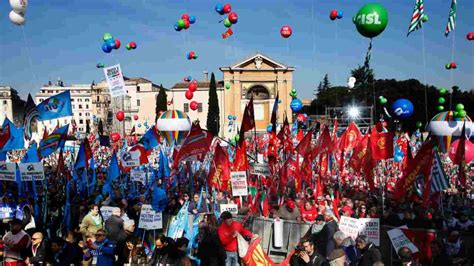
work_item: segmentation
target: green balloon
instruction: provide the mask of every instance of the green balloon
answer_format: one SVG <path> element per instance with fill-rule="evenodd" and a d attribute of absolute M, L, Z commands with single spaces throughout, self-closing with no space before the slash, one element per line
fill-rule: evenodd
<path fill-rule="evenodd" d="M 418 121 L 417 120 L 416 125 L 417 128 L 421 128 L 422 126 L 422 122 Z"/>
<path fill-rule="evenodd" d="M 457 116 L 461 118 L 467 117 L 466 116 L 467 114 L 465 110 L 460 110 L 459 112 L 458 110 L 458 115 Z"/>
<path fill-rule="evenodd" d="M 185 28 L 186 23 L 183 19 L 179 19 L 177 23 L 178 28 L 183 29 Z"/>
<path fill-rule="evenodd" d="M 441 95 L 443 95 L 447 93 L 448 92 L 446 88 L 440 88 L 439 91 Z"/>
<path fill-rule="evenodd" d="M 358 32 L 365 37 L 372 38 L 377 36 L 384 31 L 387 25 L 388 21 L 388 12 L 383 5 L 376 3 L 371 3 L 365 5 L 361 8 L 353 19 L 353 21 L 356 25 Z"/>
<path fill-rule="evenodd" d="M 234 140 L 235 138 L 235 140 L 237 143 L 240 139 L 240 135 L 235 135 Z"/>
<path fill-rule="evenodd" d="M 384 98 L 384 96 L 380 96 L 377 98 L 382 99 Z"/>
<path fill-rule="evenodd" d="M 444 104 L 445 102 L 445 98 L 441 97 L 439 98 L 438 99 L 438 103 L 440 104 Z"/>
<path fill-rule="evenodd" d="M 445 68 L 449 70 L 450 68 L 451 70 L 451 64 L 449 63 L 445 65 Z"/>
<path fill-rule="evenodd" d="M 194 56 L 194 59 L 197 59 L 198 57 L 198 55 L 196 53 Z"/>
<path fill-rule="evenodd" d="M 224 26 L 228 28 L 232 26 L 232 23 L 231 22 L 227 17 L 224 21 Z"/>
<path fill-rule="evenodd" d="M 103 41 L 106 41 L 111 39 L 114 37 L 109 33 L 104 33 L 103 37 Z"/>
<path fill-rule="evenodd" d="M 427 22 L 429 19 L 428 15 L 424 14 L 421 19 L 423 23 Z"/>
<path fill-rule="evenodd" d="M 131 50 L 131 48 L 130 44 L 126 44 L 126 48 L 127 50 Z"/>
<path fill-rule="evenodd" d="M 230 144 L 234 146 L 236 145 L 236 143 L 235 139 L 230 139 Z"/>
<path fill-rule="evenodd" d="M 462 110 L 464 110 L 464 105 L 462 103 L 458 103 L 455 107 L 455 110 L 459 112 Z"/>
<path fill-rule="evenodd" d="M 444 110 L 444 106 L 440 105 L 437 107 L 438 111 L 440 111 L 440 112 Z"/>
<path fill-rule="evenodd" d="M 226 89 L 230 89 L 231 87 L 231 85 L 230 84 L 226 84 L 225 87 Z"/>

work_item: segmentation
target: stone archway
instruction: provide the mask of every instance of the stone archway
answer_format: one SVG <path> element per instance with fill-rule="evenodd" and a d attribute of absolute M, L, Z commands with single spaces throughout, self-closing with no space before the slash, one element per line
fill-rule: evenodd
<path fill-rule="evenodd" d="M 265 87 L 261 85 L 255 85 L 247 90 L 246 97 L 246 99 L 250 100 L 251 96 L 253 95 L 254 100 L 266 100 L 270 99 L 270 94 L 269 90 Z"/>

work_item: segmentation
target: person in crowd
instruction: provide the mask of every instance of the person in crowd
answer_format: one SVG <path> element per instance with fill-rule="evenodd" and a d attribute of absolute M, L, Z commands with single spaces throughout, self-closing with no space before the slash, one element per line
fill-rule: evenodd
<path fill-rule="evenodd" d="M 107 237 L 106 231 L 100 228 L 95 235 L 96 240 L 92 243 L 87 243 L 86 245 L 88 249 L 84 255 L 84 261 L 90 262 L 90 265 L 105 266 L 113 266 L 115 259 L 115 251 L 116 245 L 111 241 Z"/>
<path fill-rule="evenodd" d="M 474 223 L 470 220 L 468 216 L 465 212 L 461 212 L 459 219 L 456 224 L 455 229 L 457 231 L 463 232 L 472 231 L 474 226 Z"/>
<path fill-rule="evenodd" d="M 22 221 L 15 218 L 10 222 L 11 230 L 3 236 L 4 254 L 3 254 L 6 265 L 23 265 L 24 261 L 24 254 L 31 242 L 30 236 L 22 229 Z"/>
<path fill-rule="evenodd" d="M 274 214 L 274 218 L 276 219 L 293 220 L 301 221 L 301 215 L 298 208 L 297 209 L 296 205 L 292 199 L 287 199 L 284 205 L 279 208 Z"/>
<path fill-rule="evenodd" d="M 292 256 L 290 260 L 290 265 L 293 266 L 321 266 L 326 265 L 326 259 L 320 254 L 316 250 L 315 246 L 309 238 L 306 238 L 302 240 Z"/>
<path fill-rule="evenodd" d="M 209 211 L 207 201 L 206 203 L 207 199 L 205 198 L 205 194 L 203 191 L 202 196 L 201 205 L 199 205 L 199 202 L 201 197 L 199 193 L 195 193 L 193 196 L 193 200 L 189 203 L 188 210 L 189 213 L 191 214 L 195 214 L 206 213 Z"/>
<path fill-rule="evenodd" d="M 135 230 L 135 221 L 130 219 L 129 219 L 125 221 L 124 222 L 124 230 L 126 235 L 124 241 L 122 242 L 119 241 L 116 245 L 116 249 L 118 254 L 117 264 L 122 265 L 130 262 L 129 260 L 134 250 L 136 244 L 135 243 L 135 236 L 134 238 L 133 233 Z"/>
<path fill-rule="evenodd" d="M 226 252 L 219 240 L 218 233 L 218 222 L 216 216 L 213 214 L 207 214 L 199 225 L 198 248 L 196 256 L 201 260 L 201 264 L 204 265 L 214 266 L 225 265 L 226 256 Z"/>
<path fill-rule="evenodd" d="M 336 231 L 338 231 L 338 225 L 333 216 L 331 212 L 326 212 L 324 218 L 325 222 L 322 228 L 313 238 L 315 244 L 320 254 L 327 258 L 335 248 L 335 243 L 333 238 Z"/>
<path fill-rule="evenodd" d="M 173 265 L 180 266 L 190 266 L 192 265 L 191 260 L 187 255 L 187 249 L 189 242 L 190 241 L 186 238 L 184 237 L 176 239 L 175 248 L 173 256 Z"/>
<path fill-rule="evenodd" d="M 228 204 L 229 202 L 227 198 L 225 197 L 224 192 L 220 191 L 218 192 L 217 193 L 215 202 L 216 204 L 216 210 L 220 211 L 220 205 L 223 204 Z"/>
<path fill-rule="evenodd" d="M 310 201 L 306 201 L 304 204 L 304 208 L 301 209 L 301 217 L 304 222 L 313 223 L 315 220 L 318 214 L 317 213 L 317 206 L 312 205 Z"/>
<path fill-rule="evenodd" d="M 434 240 L 436 241 L 432 241 L 430 245 L 431 249 L 432 256 L 430 261 L 429 264 L 431 266 L 443 265 L 444 266 L 451 266 L 452 264 L 444 248 L 444 242 L 440 240 Z"/>
<path fill-rule="evenodd" d="M 221 215 L 222 224 L 218 228 L 218 235 L 221 243 L 226 252 L 226 266 L 232 266 L 239 265 L 239 258 L 237 252 L 237 235 L 240 234 L 245 237 L 250 238 L 255 237 L 249 230 L 245 229 L 243 225 L 240 222 L 234 221 L 231 213 L 225 210 Z"/>
<path fill-rule="evenodd" d="M 397 253 L 399 258 L 400 258 L 401 264 L 403 266 L 415 266 L 418 264 L 413 260 L 413 256 L 411 250 L 407 247 L 401 247 L 398 251 Z"/>
<path fill-rule="evenodd" d="M 92 237 L 96 234 L 97 230 L 103 229 L 103 221 L 102 217 L 99 213 L 99 206 L 95 204 L 91 205 L 89 213 L 84 217 L 81 223 L 80 227 L 80 231 L 82 235 L 85 241 L 88 237 Z"/>
<path fill-rule="evenodd" d="M 38 265 L 45 265 L 50 262 L 50 254 L 48 244 L 44 239 L 44 235 L 40 232 L 37 232 L 32 235 L 31 240 L 31 244 L 28 250 L 28 258 L 25 264 L 29 264 L 37 266 Z"/>
<path fill-rule="evenodd" d="M 455 261 L 465 257 L 466 255 L 466 248 L 463 241 L 460 236 L 460 233 L 457 231 L 452 231 L 444 242 L 446 253 L 453 261 Z"/>
<path fill-rule="evenodd" d="M 124 243 L 127 237 L 127 235 L 124 229 L 124 222 L 122 218 L 121 217 L 121 213 L 122 215 L 120 208 L 116 207 L 115 206 L 112 210 L 112 214 L 105 222 L 105 230 L 108 232 L 109 236 L 108 241 L 110 241 L 116 245 L 119 243 Z"/>
<path fill-rule="evenodd" d="M 175 246 L 174 240 L 162 234 L 155 239 L 155 248 L 153 251 L 152 256 L 150 260 L 148 265 L 152 266 L 161 265 L 165 265 L 170 264 L 171 260 L 170 255 L 172 252 Z"/>
<path fill-rule="evenodd" d="M 346 264 L 349 266 L 357 266 L 358 262 L 358 257 L 357 250 L 355 246 L 355 242 L 352 238 L 347 236 L 342 231 L 338 231 L 334 233 L 334 239 L 336 246 L 337 249 L 341 249 L 344 251 L 345 255 Z"/>
<path fill-rule="evenodd" d="M 360 253 L 361 254 L 361 258 L 359 258 L 359 262 L 358 265 L 361 266 L 371 266 L 376 263 L 382 261 L 381 253 L 380 252 L 373 243 L 369 240 L 367 236 L 363 235 L 359 235 L 356 239 L 356 247 Z"/>
<path fill-rule="evenodd" d="M 56 237 L 51 240 L 51 261 L 53 266 L 74 265 L 82 265 L 82 254 L 78 255 L 77 250 L 74 246 L 59 237 Z"/>
<path fill-rule="evenodd" d="M 329 266 L 345 266 L 350 264 L 347 264 L 347 257 L 345 253 L 342 249 L 336 249 L 329 255 L 328 259 L 329 263 Z"/>

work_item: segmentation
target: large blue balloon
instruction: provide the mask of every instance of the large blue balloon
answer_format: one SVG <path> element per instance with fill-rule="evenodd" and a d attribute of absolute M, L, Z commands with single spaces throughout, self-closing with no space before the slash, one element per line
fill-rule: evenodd
<path fill-rule="evenodd" d="M 301 110 L 303 106 L 303 104 L 301 100 L 297 98 L 295 98 L 291 101 L 290 105 L 290 109 L 291 107 L 292 111 L 297 113 L 297 112 L 301 111 Z"/>
<path fill-rule="evenodd" d="M 223 5 L 219 3 L 215 5 L 215 11 L 222 15 L 224 13 L 223 10 Z"/>
<path fill-rule="evenodd" d="M 108 44 L 104 42 L 102 45 L 102 49 L 105 53 L 109 53 L 113 50 L 112 49 Z"/>
<path fill-rule="evenodd" d="M 402 98 L 395 101 L 392 105 L 392 113 L 393 113 L 395 117 L 403 119 L 408 118 L 412 115 L 414 111 L 414 107 L 411 101 Z"/>
<path fill-rule="evenodd" d="M 190 24 L 194 24 L 196 21 L 196 17 L 194 16 L 190 16 L 189 19 Z"/>

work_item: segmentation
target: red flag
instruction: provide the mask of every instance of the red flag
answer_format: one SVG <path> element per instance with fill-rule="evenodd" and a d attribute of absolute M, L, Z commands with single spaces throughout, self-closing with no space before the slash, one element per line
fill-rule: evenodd
<path fill-rule="evenodd" d="M 311 153 L 311 141 L 313 133 L 314 130 L 312 129 L 308 131 L 308 132 L 304 137 L 299 143 L 297 147 L 295 149 L 296 152 L 305 157 L 310 151 Z"/>
<path fill-rule="evenodd" d="M 372 158 L 375 160 L 383 160 L 391 158 L 393 158 L 393 139 L 394 137 L 393 132 L 386 132 L 380 133 L 375 129 L 373 129 L 370 136 L 371 144 Z"/>
<path fill-rule="evenodd" d="M 339 198 L 339 194 L 338 190 L 336 190 L 335 195 L 335 197 L 333 201 L 332 202 L 332 206 L 334 214 L 337 218 L 339 221 L 340 217 L 338 208 L 340 200 Z"/>
<path fill-rule="evenodd" d="M 459 166 L 458 173 L 458 179 L 461 185 L 464 186 L 466 185 L 466 175 L 464 170 L 465 166 L 465 147 L 466 143 L 465 126 L 465 122 L 464 122 L 459 142 L 453 164 L 457 164 Z"/>
<path fill-rule="evenodd" d="M 197 123 L 193 123 L 189 134 L 184 141 L 179 151 L 175 152 L 176 156 L 173 156 L 173 168 L 177 168 L 180 162 L 186 160 L 197 160 L 203 162 L 204 158 L 209 151 L 212 141 L 214 137 L 209 131 L 201 129 L 200 125 Z"/>
<path fill-rule="evenodd" d="M 299 154 L 297 154 L 296 157 L 296 165 L 294 178 L 295 182 L 295 192 L 298 193 L 301 191 L 302 182 L 301 173 L 299 165 Z"/>
<path fill-rule="evenodd" d="M 230 164 L 228 156 L 218 142 L 215 149 L 213 161 L 211 164 L 208 180 L 208 186 L 212 188 L 213 187 L 220 191 L 226 191 L 229 189 L 230 173 Z"/>
<path fill-rule="evenodd" d="M 369 136 L 368 139 L 366 152 L 363 160 L 362 171 L 371 191 L 375 189 L 373 169 L 375 168 L 376 164 L 375 160 L 373 160 L 372 150 L 371 143 L 371 137 L 373 136 Z M 370 135 L 370 130 L 369 133 Z"/>
<path fill-rule="evenodd" d="M 147 152 L 142 144 L 138 144 L 134 146 L 128 151 L 131 152 L 138 151 L 140 154 L 139 161 L 140 159 L 140 165 L 149 163 L 148 162 L 148 155 L 150 155 L 152 151 L 153 150 L 150 150 Z"/>
<path fill-rule="evenodd" d="M 288 167 L 289 165 L 288 160 L 287 160 L 280 169 L 280 172 L 278 176 L 280 177 L 278 188 L 279 193 L 283 193 L 288 183 Z"/>
<path fill-rule="evenodd" d="M 317 155 L 322 154 L 328 153 L 329 154 L 333 152 L 334 150 L 334 144 L 331 138 L 328 127 L 325 127 L 320 135 L 317 143 L 315 148 L 312 151 L 312 158 L 315 158 Z"/>
<path fill-rule="evenodd" d="M 305 182 L 309 185 L 311 184 L 312 178 L 312 165 L 313 159 L 309 157 L 311 156 L 306 156 L 303 160 L 302 164 L 300 168 L 302 170 L 301 175 L 304 179 Z M 297 165 L 296 165 L 297 167 L 299 166 Z"/>
<path fill-rule="evenodd" d="M 368 141 L 368 133 L 363 136 L 363 137 L 357 144 L 354 149 L 353 153 L 350 159 L 349 163 L 352 169 L 356 172 L 360 172 L 360 171 L 362 164 L 363 158 L 364 158 L 367 151 Z"/>
<path fill-rule="evenodd" d="M 328 153 L 325 153 L 320 155 L 319 164 L 319 176 L 324 177 L 328 176 L 327 175 L 328 167 Z"/>
<path fill-rule="evenodd" d="M 298 130 L 296 137 L 297 141 L 300 142 L 301 142 L 304 137 L 304 134 L 302 130 L 300 130 L 302 129 Z"/>
<path fill-rule="evenodd" d="M 0 131 L 0 149 L 3 148 L 3 147 L 9 139 L 10 137 L 10 123 L 4 123 L 5 125 Z"/>
<path fill-rule="evenodd" d="M 277 136 L 277 139 L 279 139 L 283 146 L 283 149 L 285 153 L 293 152 L 294 149 L 293 144 L 291 132 L 288 121 L 287 117 L 285 117 L 283 125 L 280 131 Z"/>
<path fill-rule="evenodd" d="M 250 100 L 246 106 L 243 115 L 242 123 L 240 129 L 240 134 L 239 145 L 240 147 L 242 143 L 245 139 L 245 132 L 249 131 L 254 128 L 255 128 L 254 109 L 253 99 L 253 95 L 252 95 Z"/>
<path fill-rule="evenodd" d="M 355 123 L 351 122 L 347 128 L 341 136 L 339 144 L 339 149 L 342 151 L 348 151 L 354 148 L 362 137 L 362 135 L 359 129 Z"/>
<path fill-rule="evenodd" d="M 413 185 L 418 175 L 423 174 L 426 176 L 430 174 L 431 167 L 433 160 L 434 153 L 433 152 L 433 144 L 431 140 L 423 145 L 418 152 L 415 157 L 412 164 L 409 164 L 406 171 L 403 175 L 398 181 L 394 193 L 394 197 L 397 201 L 403 197 L 409 197 L 413 189 Z"/>
<path fill-rule="evenodd" d="M 277 266 L 273 262 L 268 256 L 263 249 L 260 244 L 260 237 L 252 241 L 248 247 L 248 248 L 242 258 L 244 265 L 249 266 Z"/>
<path fill-rule="evenodd" d="M 431 243 L 436 240 L 436 232 L 432 230 L 426 230 L 428 231 L 422 230 L 413 230 L 401 228 L 402 231 L 406 236 L 420 251 L 414 254 L 417 259 L 421 262 L 425 262 L 430 261 L 432 257 L 431 248 Z"/>
<path fill-rule="evenodd" d="M 236 147 L 236 150 L 235 159 L 233 163 L 233 170 L 236 171 L 246 171 L 249 167 L 247 155 L 246 150 L 246 143 L 244 140 L 241 147 Z"/>
<path fill-rule="evenodd" d="M 323 188 L 321 184 L 320 176 L 317 177 L 316 191 L 316 195 L 315 199 L 320 198 L 318 197 L 323 197 Z"/>

